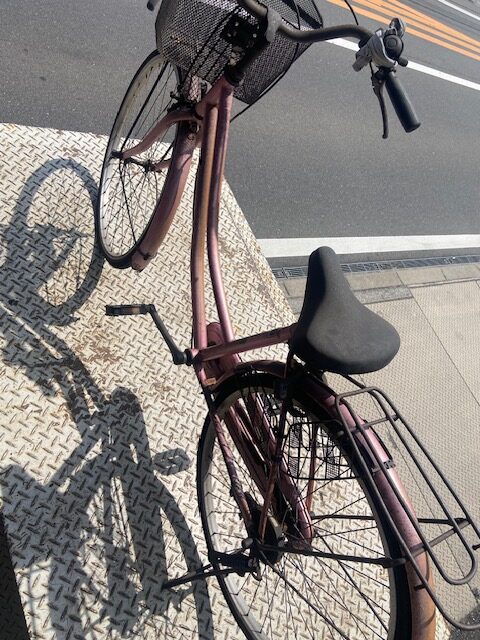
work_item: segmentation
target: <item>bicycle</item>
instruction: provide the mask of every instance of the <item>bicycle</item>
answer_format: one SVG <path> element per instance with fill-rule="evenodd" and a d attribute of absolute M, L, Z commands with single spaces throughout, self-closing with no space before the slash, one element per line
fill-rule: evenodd
<path fill-rule="evenodd" d="M 395 357 L 400 339 L 394 327 L 355 300 L 332 249 L 320 248 L 310 256 L 305 301 L 297 324 L 235 339 L 221 276 L 218 236 L 219 205 L 233 97 L 251 105 L 276 83 L 310 43 L 348 36 L 360 41 L 354 69 L 371 66 L 373 89 L 380 102 L 386 138 L 388 127 L 383 94 L 385 86 L 405 131 L 413 131 L 421 124 L 395 73 L 408 62 L 402 57 L 404 25 L 398 18 L 373 34 L 357 24 L 325 27 L 313 0 L 296 3 L 217 0 L 163 0 L 156 22 L 158 52 L 151 53 L 134 77 L 116 118 L 106 150 L 96 214 L 96 236 L 106 258 L 113 267 L 143 270 L 156 254 L 172 222 L 185 185 L 195 149 L 200 146 L 200 160 L 196 177 L 191 258 L 193 326 L 191 348 L 179 349 L 153 304 L 107 305 L 108 316 L 149 314 L 169 347 L 174 363 L 193 366 L 209 409 L 199 444 L 197 464 L 198 499 L 210 562 L 197 571 L 164 584 L 167 589 L 201 577 L 216 576 L 236 622 L 249 640 L 302 635 L 313 638 L 375 638 L 427 640 L 435 636 L 435 605 L 452 625 L 465 629 L 480 628 L 453 620 L 435 593 L 432 568 L 450 585 L 466 585 L 476 572 L 475 552 L 479 547 L 480 529 L 404 418 L 382 391 L 365 386 L 350 376 L 380 370 Z M 385 428 L 395 434 L 442 516 L 422 519 L 416 516 L 379 430 Z M 455 538 L 471 563 L 459 578 L 448 573 L 433 547 Z M 286 362 L 241 361 L 240 353 L 285 342 L 290 347 Z M 219 322 L 206 322 L 204 285 L 205 248 Z M 325 371 L 343 375 L 355 389 L 337 394 L 326 384 Z M 354 403 L 366 396 L 374 402 L 379 418 L 362 420 Z M 438 535 L 428 536 L 429 526 L 437 527 Z M 160 1 L 151 0 L 148 7 L 154 10 Z M 466 539 L 465 530 L 473 534 L 474 543 Z M 453 500 L 456 516 L 447 505 Z"/>

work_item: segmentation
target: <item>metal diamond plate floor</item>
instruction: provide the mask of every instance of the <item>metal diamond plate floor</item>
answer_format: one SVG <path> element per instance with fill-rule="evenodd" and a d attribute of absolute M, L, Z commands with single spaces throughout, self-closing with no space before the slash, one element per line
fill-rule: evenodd
<path fill-rule="evenodd" d="M 188 346 L 190 337 L 189 281 L 187 267 L 193 186 L 190 182 L 176 221 L 154 264 L 141 275 L 130 271 L 114 272 L 93 252 L 93 206 L 106 139 L 91 135 L 4 125 L 0 127 L 3 148 L 0 190 L 1 427 L 0 434 L 2 509 L 21 600 L 31 640 L 146 638 L 237 638 L 241 637 L 215 584 L 199 581 L 167 595 L 159 589 L 165 574 L 174 577 L 205 562 L 204 545 L 196 503 L 195 470 L 196 444 L 205 413 L 192 371 L 172 366 L 167 350 L 150 320 L 144 317 L 113 319 L 103 316 L 105 303 L 155 302 L 181 345 Z M 226 186 L 222 197 L 222 251 L 229 263 L 226 278 L 238 335 L 292 321 L 291 313 L 230 192 Z M 8 630 L 10 639 L 24 637 L 21 622 Z"/>
<path fill-rule="evenodd" d="M 0 124 L 3 147 L 0 169 L 0 238 L 1 389 L 0 472 L 1 507 L 19 593 L 4 582 L 0 591 L 0 604 L 9 611 L 8 628 L 0 623 L 0 637 L 10 640 L 63 640 L 138 639 L 227 640 L 241 637 L 215 583 L 199 581 L 170 593 L 161 590 L 161 581 L 197 567 L 205 561 L 205 546 L 196 504 L 195 471 L 196 444 L 205 412 L 192 371 L 175 366 L 148 317 L 105 318 L 104 304 L 154 302 L 182 347 L 190 342 L 190 316 L 188 263 L 193 185 L 190 181 L 175 223 L 157 257 L 145 272 L 115 271 L 104 265 L 94 249 L 92 211 L 106 139 L 98 136 Z M 222 252 L 228 265 L 225 277 L 238 336 L 292 322 L 293 317 L 227 185 L 222 194 Z M 382 306 L 380 310 L 407 334 L 415 331 L 424 354 L 435 347 L 421 317 L 420 292 L 415 308 L 412 300 Z M 407 352 L 378 381 L 386 386 L 417 376 Z M 425 383 L 438 384 L 438 376 L 449 375 L 455 386 L 457 373 L 446 356 L 439 371 L 435 370 Z M 439 419 L 454 402 L 455 389 L 434 406 Z M 454 426 L 477 408 L 456 406 L 449 424 Z M 440 622 L 437 639 L 449 636 Z M 413 390 L 400 385 L 400 390 L 412 396 Z"/>

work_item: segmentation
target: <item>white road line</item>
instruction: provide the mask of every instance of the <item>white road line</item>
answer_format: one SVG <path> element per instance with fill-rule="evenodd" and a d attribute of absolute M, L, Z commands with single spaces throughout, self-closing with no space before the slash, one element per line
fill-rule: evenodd
<path fill-rule="evenodd" d="M 441 3 L 462 13 L 479 21 L 480 21 L 480 16 L 460 7 L 459 6 L 447 1 L 448 0 L 437 0 Z"/>
<path fill-rule="evenodd" d="M 480 235 L 444 235 L 422 236 L 393 236 L 302 238 L 258 239 L 258 241 L 263 252 L 267 258 L 282 257 L 300 257 L 309 255 L 312 251 L 321 246 L 331 246 L 338 254 L 355 254 L 448 249 L 473 248 L 480 248 Z"/>
<path fill-rule="evenodd" d="M 411 61 L 409 61 L 408 68 L 429 75 L 440 78 L 440 79 L 472 89 L 480 92 L 480 84 L 472 81 L 461 78 L 445 72 L 440 71 L 422 64 Z M 344 39 L 336 39 L 334 40 L 328 40 L 329 43 L 354 51 L 358 50 L 357 44 Z"/>
<path fill-rule="evenodd" d="M 415 62 L 409 62 L 408 67 L 410 69 L 424 73 L 428 75 L 434 76 L 447 81 L 453 83 L 473 89 L 480 92 L 480 84 L 475 82 L 464 79 L 429 67 Z"/>

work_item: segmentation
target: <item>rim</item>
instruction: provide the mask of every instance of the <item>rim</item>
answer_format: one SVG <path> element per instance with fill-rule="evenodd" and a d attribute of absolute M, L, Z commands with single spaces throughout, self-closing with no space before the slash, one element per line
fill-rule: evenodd
<path fill-rule="evenodd" d="M 282 553 L 270 561 L 260 560 L 259 565 L 259 580 L 249 573 L 243 577 L 233 574 L 221 578 L 220 583 L 235 616 L 248 637 L 258 639 L 293 637 L 326 639 L 351 638 L 394 638 L 396 625 L 395 581 L 393 572 L 376 565 L 334 561 L 306 555 Z M 319 551 L 375 557 L 384 557 L 389 551 L 385 533 L 374 519 L 375 511 L 361 483 L 330 434 L 327 422 L 318 420 L 306 406 L 296 401 L 294 416 L 290 413 L 285 455 L 298 462 L 295 472 L 299 489 L 305 496 L 306 482 L 301 479 L 307 463 L 301 452 L 301 439 L 315 423 L 319 427 L 317 442 L 322 453 L 316 466 L 317 481 L 312 506 L 316 519 L 312 547 Z M 238 509 L 229 489 L 229 479 L 215 435 L 214 427 L 210 425 L 202 453 L 203 476 L 200 484 L 204 511 L 202 515 L 208 546 L 218 551 L 227 552 L 238 551 L 248 534 L 238 516 Z M 243 487 L 261 504 L 260 494 L 238 453 L 227 435 Z M 278 405 L 269 386 L 255 389 L 256 396 L 261 395 L 264 411 L 273 427 L 278 423 Z M 271 514 L 283 529 L 288 545 L 293 546 L 295 537 L 300 538 L 286 516 L 282 517 L 278 512 Z M 231 393 L 219 407 L 218 414 L 223 420 L 227 409 L 233 402 L 245 405 L 244 390 Z"/>
<path fill-rule="evenodd" d="M 159 198 L 169 169 L 153 171 L 150 165 L 170 159 L 175 140 L 177 127 L 173 126 L 145 152 L 134 157 L 134 162 L 118 160 L 112 154 L 134 146 L 166 112 L 173 102 L 172 94 L 177 88 L 179 79 L 176 67 L 157 54 L 147 60 L 136 75 L 125 97 L 114 125 L 105 156 L 99 197 L 98 216 L 99 233 L 103 250 L 110 259 L 119 261 L 128 256 L 141 240 L 152 218 L 155 206 Z"/>

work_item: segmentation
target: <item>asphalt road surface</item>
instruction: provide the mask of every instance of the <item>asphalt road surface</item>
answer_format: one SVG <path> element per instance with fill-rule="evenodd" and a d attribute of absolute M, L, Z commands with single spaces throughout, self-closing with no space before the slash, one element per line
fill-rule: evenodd
<path fill-rule="evenodd" d="M 460 237 L 479 234 L 480 180 L 480 5 L 466 0 L 352 0 L 362 24 L 370 28 L 387 23 L 392 15 L 404 16 L 408 24 L 405 55 L 416 64 L 399 72 L 423 123 L 420 130 L 405 135 L 389 105 L 391 138 L 382 141 L 380 110 L 370 87 L 369 71 L 353 72 L 354 51 L 326 42 L 311 47 L 294 65 L 285 78 L 262 100 L 234 123 L 226 175 L 258 239 L 298 238 L 296 252 L 276 242 L 263 244 L 282 263 L 303 262 L 303 239 L 349 238 L 341 254 L 364 253 L 364 238 L 374 237 L 369 254 L 385 247 L 378 237 L 397 238 L 396 250 L 411 246 L 409 236 L 443 236 L 442 251 Z M 0 121 L 75 130 L 108 133 L 119 102 L 136 67 L 154 46 L 154 16 L 146 10 L 144 0 L 0 0 L 0 52 L 3 68 L 0 96 Z M 352 21 L 341 0 L 329 0 L 319 5 L 326 24 Z M 480 245 L 480 236 L 469 240 L 472 254 Z"/>

